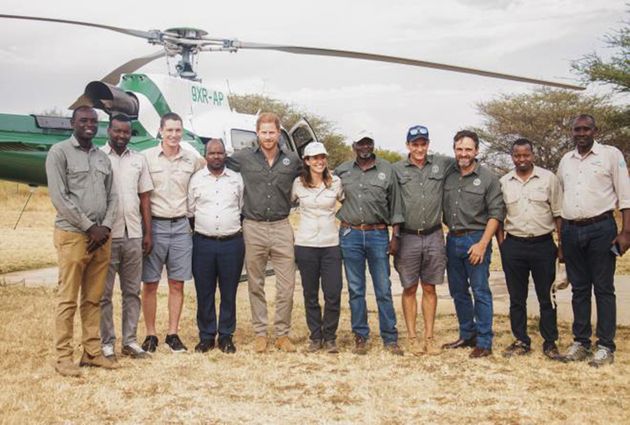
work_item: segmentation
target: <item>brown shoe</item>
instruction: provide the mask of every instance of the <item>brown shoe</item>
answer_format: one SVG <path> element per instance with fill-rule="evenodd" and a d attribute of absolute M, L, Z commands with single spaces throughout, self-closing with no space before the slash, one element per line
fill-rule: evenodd
<path fill-rule="evenodd" d="M 309 343 L 305 351 L 308 353 L 314 353 L 322 349 L 323 345 L 322 341 L 320 340 L 309 340 Z"/>
<path fill-rule="evenodd" d="M 424 341 L 424 350 L 427 355 L 438 355 L 441 353 L 441 349 L 437 346 L 435 341 L 433 337 L 429 338 L 425 338 Z"/>
<path fill-rule="evenodd" d="M 85 352 L 84 352 L 80 362 L 78 366 L 85 367 L 100 367 L 106 369 L 118 369 L 121 367 L 119 363 L 113 361 L 105 357 L 100 353 L 96 356 L 92 356 Z"/>
<path fill-rule="evenodd" d="M 389 343 L 384 345 L 385 350 L 389 352 L 391 354 L 399 356 L 404 356 L 404 352 L 396 342 L 392 342 L 394 343 Z"/>
<path fill-rule="evenodd" d="M 408 351 L 412 354 L 417 356 L 421 355 L 425 353 L 425 349 L 418 339 L 419 338 L 413 337 L 412 338 L 408 338 Z"/>
<path fill-rule="evenodd" d="M 259 335 L 255 337 L 254 344 L 254 351 L 257 353 L 263 353 L 267 351 L 267 337 L 263 335 Z"/>
<path fill-rule="evenodd" d="M 70 360 L 64 360 L 56 362 L 55 367 L 56 372 L 63 376 L 74 377 L 80 377 L 81 373 L 80 368 Z"/>
<path fill-rule="evenodd" d="M 275 343 L 275 346 L 278 350 L 289 353 L 296 352 L 296 348 L 295 346 L 290 340 L 288 336 L 280 336 L 282 337 L 278 337 Z"/>
<path fill-rule="evenodd" d="M 475 347 L 472 351 L 469 356 L 471 358 L 480 358 L 489 356 L 492 354 L 492 350 L 490 349 L 485 348 Z"/>
<path fill-rule="evenodd" d="M 339 353 L 339 349 L 338 348 L 335 340 L 327 340 L 329 341 L 324 341 L 323 346 L 324 350 L 328 353 L 331 354 L 335 354 Z"/>
<path fill-rule="evenodd" d="M 369 352 L 368 351 L 367 339 L 361 336 L 355 334 L 355 346 L 353 350 L 353 353 L 359 355 L 365 355 Z"/>
<path fill-rule="evenodd" d="M 477 338 L 473 337 L 469 339 L 461 339 L 461 338 L 453 342 L 444 344 L 442 345 L 442 349 L 450 349 L 465 348 L 469 347 L 471 348 L 476 346 L 476 339 Z"/>

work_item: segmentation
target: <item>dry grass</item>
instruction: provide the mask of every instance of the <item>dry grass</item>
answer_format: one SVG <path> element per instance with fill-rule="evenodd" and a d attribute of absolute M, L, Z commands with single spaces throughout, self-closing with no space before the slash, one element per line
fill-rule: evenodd
<path fill-rule="evenodd" d="M 225 355 L 215 350 L 207 354 L 169 354 L 162 343 L 153 359 L 146 361 L 121 360 L 124 369 L 113 372 L 95 369 L 85 369 L 81 378 L 62 378 L 54 372 L 52 346 L 53 288 L 0 287 L 0 388 L 0 423 L 204 423 L 208 424 L 335 423 L 401 424 L 418 423 L 627 423 L 630 401 L 628 397 L 630 372 L 630 328 L 619 328 L 617 339 L 619 346 L 615 365 L 595 371 L 585 364 L 560 364 L 543 359 L 535 323 L 530 323 L 535 352 L 526 358 L 506 360 L 496 353 L 492 359 L 469 360 L 467 350 L 444 353 L 435 357 L 395 357 L 383 351 L 378 336 L 372 338 L 370 354 L 362 357 L 349 353 L 352 345 L 346 294 L 344 295 L 339 337 L 342 353 L 338 355 L 271 352 L 262 356 L 254 354 L 246 286 L 241 285 L 238 298 L 238 330 L 234 340 L 239 351 L 234 355 Z M 197 343 L 194 289 L 189 285 L 180 334 L 189 347 Z M 307 333 L 299 286 L 296 290 L 292 337 L 302 349 L 306 344 Z M 452 340 L 457 335 L 455 318 L 451 315 L 438 316 L 437 328 L 440 341 Z M 512 342 L 506 317 L 496 317 L 496 351 Z M 158 328 L 162 334 L 166 327 L 166 295 L 163 291 L 160 295 Z M 570 328 L 561 324 L 562 345 L 569 344 Z M 370 320 L 374 331 L 376 318 L 374 303 L 370 299 Z M 117 323 L 120 300 L 116 292 Z M 142 322 L 139 334 L 144 335 Z"/>

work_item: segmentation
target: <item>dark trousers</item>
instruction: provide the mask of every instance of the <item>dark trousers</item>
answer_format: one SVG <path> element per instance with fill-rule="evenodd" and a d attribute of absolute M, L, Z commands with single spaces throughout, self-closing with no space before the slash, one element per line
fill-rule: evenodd
<path fill-rule="evenodd" d="M 515 338 L 530 346 L 531 340 L 527 333 L 527 302 L 530 272 L 533 279 L 536 293 L 539 302 L 540 310 L 539 330 L 544 340 L 544 348 L 553 345 L 558 338 L 557 318 L 556 311 L 551 303 L 550 290 L 552 284 L 555 279 L 555 266 L 557 255 L 557 248 L 550 235 L 549 239 L 536 242 L 528 242 L 509 237 L 505 239 L 500 248 L 502 263 L 510 299 L 510 315 L 511 329 Z"/>
<path fill-rule="evenodd" d="M 335 341 L 339 322 L 340 312 L 340 302 L 342 286 L 341 253 L 339 246 L 321 248 L 315 247 L 295 246 L 295 256 L 302 282 L 305 304 L 306 320 L 310 333 L 310 339 L 316 341 Z M 320 280 L 324 299 L 324 308 L 323 317 L 319 301 L 319 294 Z"/>
<path fill-rule="evenodd" d="M 611 244 L 617 233 L 616 223 L 612 217 L 603 221 L 583 226 L 571 225 L 565 220 L 562 227 L 561 237 L 568 278 L 572 286 L 572 304 L 574 316 L 573 328 L 574 340 L 588 347 L 591 343 L 592 330 L 591 325 L 591 299 L 593 289 L 595 295 L 597 311 L 597 320 L 596 335 L 598 339 L 597 344 L 615 350 L 614 340 L 616 328 L 616 300 L 614 284 L 614 276 L 616 264 L 616 257 L 610 252 Z"/>
<path fill-rule="evenodd" d="M 217 332 L 217 325 L 215 305 L 215 293 L 218 281 L 221 298 L 218 330 L 219 336 L 229 336 L 233 334 L 236 326 L 236 297 L 239 279 L 242 273 L 244 257 L 244 242 L 242 236 L 227 240 L 211 240 L 195 233 L 193 240 L 193 252 L 192 265 L 197 297 L 197 322 L 200 340 L 209 340 L 214 339 Z"/>

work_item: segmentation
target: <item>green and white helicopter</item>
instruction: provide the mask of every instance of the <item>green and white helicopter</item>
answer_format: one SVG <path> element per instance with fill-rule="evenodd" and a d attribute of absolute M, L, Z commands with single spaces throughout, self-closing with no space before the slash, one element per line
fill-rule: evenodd
<path fill-rule="evenodd" d="M 384 62 L 430 68 L 568 89 L 583 90 L 583 87 L 562 83 L 400 57 L 360 52 L 288 45 L 268 44 L 210 37 L 205 30 L 183 27 L 145 31 L 71 20 L 26 16 L 0 14 L 0 18 L 78 25 L 108 30 L 147 40 L 149 44 L 162 46 L 160 50 L 148 55 L 132 59 L 112 71 L 100 80 L 88 83 L 83 94 L 69 108 L 87 104 L 110 115 L 123 113 L 131 118 L 133 135 L 129 145 L 134 149 L 141 150 L 157 145 L 160 116 L 171 111 L 183 116 L 185 132 L 183 146 L 202 152 L 204 144 L 209 138 L 221 137 L 225 142 L 228 152 L 256 145 L 255 123 L 258 116 L 239 113 L 231 109 L 228 98 L 224 92 L 203 85 L 193 66 L 196 55 L 205 52 L 236 52 L 241 49 L 270 50 L 296 54 L 340 57 Z M 69 118 L 35 115 L 0 114 L 0 178 L 36 186 L 46 185 L 45 156 L 52 145 L 69 137 L 72 132 Z M 304 118 L 289 130 L 282 129 L 281 145 L 300 154 L 305 146 L 317 138 Z M 176 76 L 140 73 L 139 69 L 155 59 L 177 56 Z M 94 144 L 101 145 L 106 143 L 107 122 L 100 122 Z"/>

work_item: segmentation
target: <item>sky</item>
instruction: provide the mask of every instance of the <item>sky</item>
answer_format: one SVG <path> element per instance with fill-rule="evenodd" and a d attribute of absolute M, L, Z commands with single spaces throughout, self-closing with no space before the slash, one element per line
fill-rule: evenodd
<path fill-rule="evenodd" d="M 111 1 L 103 2 L 2 0 L 2 13 L 77 20 L 143 30 L 188 26 L 206 30 L 211 36 L 261 42 L 359 51 L 419 59 L 569 83 L 578 83 L 570 62 L 594 51 L 607 56 L 604 35 L 619 27 L 627 16 L 624 0 L 455 0 L 429 1 L 319 0 L 315 2 L 261 1 Z M 288 102 L 333 122 L 336 130 L 350 139 L 363 128 L 373 133 L 378 147 L 404 152 L 407 128 L 418 123 L 429 127 L 432 151 L 450 153 L 452 137 L 458 130 L 484 124 L 475 106 L 504 94 L 531 92 L 534 85 L 414 67 L 339 58 L 303 56 L 279 52 L 242 50 L 237 53 L 205 53 L 199 56 L 197 70 L 205 85 L 239 94 L 259 93 Z M 50 23 L 3 20 L 0 26 L 0 113 L 37 113 L 54 108 L 64 109 L 83 92 L 86 83 L 101 78 L 123 62 L 158 50 L 143 40 L 105 30 Z M 139 72 L 167 73 L 167 62 L 158 59 Z M 600 87 L 587 92 L 602 92 Z"/>

